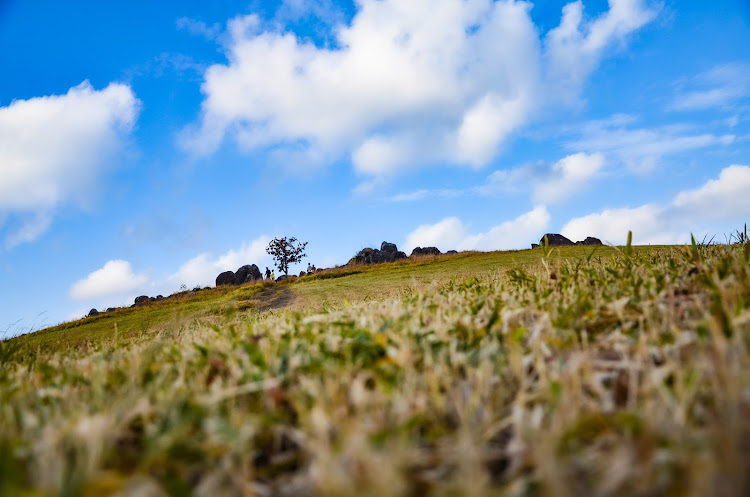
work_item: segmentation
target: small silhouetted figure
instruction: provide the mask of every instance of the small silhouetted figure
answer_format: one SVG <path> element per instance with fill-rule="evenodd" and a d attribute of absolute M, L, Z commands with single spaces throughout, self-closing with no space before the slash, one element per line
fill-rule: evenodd
<path fill-rule="evenodd" d="M 271 277 L 271 272 L 268 267 L 266 267 L 265 272 L 265 277 L 266 279 L 270 279 Z"/>

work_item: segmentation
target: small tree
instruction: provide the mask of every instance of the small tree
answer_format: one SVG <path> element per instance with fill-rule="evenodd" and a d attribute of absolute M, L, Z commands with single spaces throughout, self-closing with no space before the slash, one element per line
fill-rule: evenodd
<path fill-rule="evenodd" d="M 306 256 L 304 250 L 308 242 L 300 242 L 294 237 L 288 238 L 284 237 L 282 238 L 275 238 L 271 241 L 266 249 L 267 253 L 272 256 L 276 267 L 287 276 L 290 264 L 301 262 L 302 258 Z"/>

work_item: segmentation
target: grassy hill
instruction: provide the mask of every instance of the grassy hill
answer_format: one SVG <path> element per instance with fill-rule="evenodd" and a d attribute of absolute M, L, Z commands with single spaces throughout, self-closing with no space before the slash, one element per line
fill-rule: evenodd
<path fill-rule="evenodd" d="M 589 248 L 458 254 L 375 266 L 343 268 L 290 282 L 186 292 L 147 306 L 119 310 L 0 342 L 0 495 L 626 495 L 746 495 L 750 490 L 750 354 L 750 245 L 726 246 Z"/>

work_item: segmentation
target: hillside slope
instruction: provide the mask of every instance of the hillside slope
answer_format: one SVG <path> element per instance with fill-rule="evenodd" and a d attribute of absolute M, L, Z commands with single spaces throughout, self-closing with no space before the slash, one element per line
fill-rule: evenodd
<path fill-rule="evenodd" d="M 568 248 L 545 254 L 542 250 L 453 256 L 331 274 L 291 283 L 208 290 L 141 308 L 125 310 L 0 343 L 0 495 L 407 495 L 746 495 L 750 489 L 750 354 L 750 247 L 737 245 L 603 249 Z"/>

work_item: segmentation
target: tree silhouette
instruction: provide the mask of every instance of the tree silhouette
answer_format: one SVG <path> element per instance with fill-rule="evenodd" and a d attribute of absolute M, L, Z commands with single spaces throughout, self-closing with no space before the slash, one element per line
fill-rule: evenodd
<path fill-rule="evenodd" d="M 272 256 L 276 267 L 287 276 L 290 264 L 301 262 L 302 258 L 306 256 L 304 250 L 308 242 L 300 242 L 294 237 L 288 238 L 285 237 L 281 238 L 275 238 L 271 241 L 266 249 L 267 253 Z"/>

